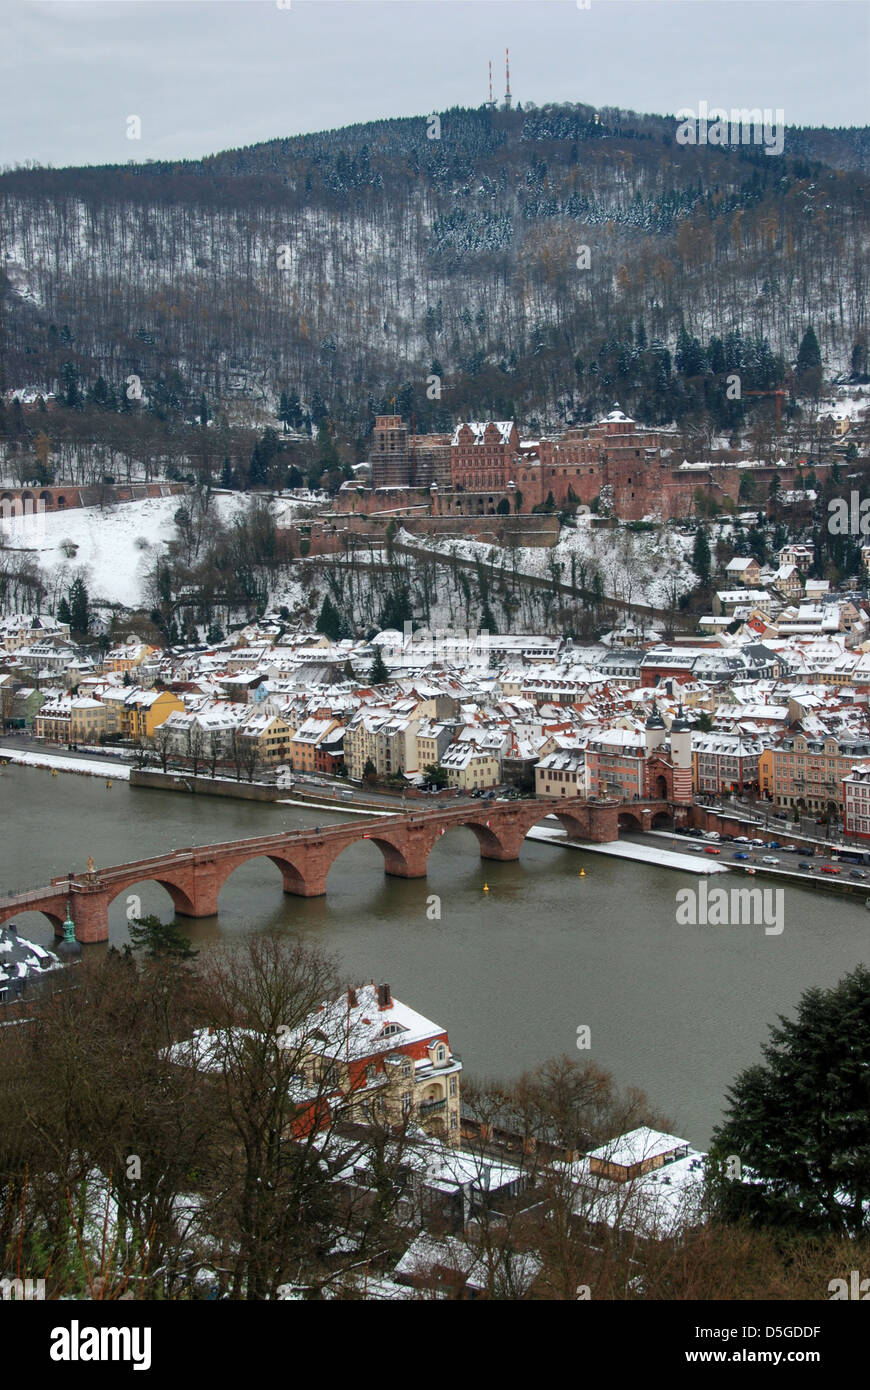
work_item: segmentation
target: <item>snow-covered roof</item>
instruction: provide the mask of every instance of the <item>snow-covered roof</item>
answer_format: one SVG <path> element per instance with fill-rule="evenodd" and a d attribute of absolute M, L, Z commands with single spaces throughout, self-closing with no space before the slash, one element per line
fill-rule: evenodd
<path fill-rule="evenodd" d="M 494 427 L 498 432 L 501 443 L 505 444 L 509 443 L 514 425 L 514 421 L 469 421 L 458 425 L 454 431 L 451 442 L 453 446 L 458 445 L 460 431 L 464 428 L 470 429 L 474 435 L 473 444 L 478 445 L 484 442 L 485 433 L 488 427 Z"/>

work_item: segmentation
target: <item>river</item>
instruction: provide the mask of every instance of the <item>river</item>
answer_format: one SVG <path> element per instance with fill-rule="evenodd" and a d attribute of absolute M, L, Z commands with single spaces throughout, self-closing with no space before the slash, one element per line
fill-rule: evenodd
<path fill-rule="evenodd" d="M 766 934 L 763 927 L 678 926 L 674 893 L 699 881 L 680 872 L 527 841 L 517 863 L 481 861 L 472 831 L 460 829 L 443 836 L 432 852 L 427 880 L 387 879 L 378 847 L 366 841 L 350 848 L 335 862 L 325 898 L 307 900 L 283 895 L 279 870 L 265 858 L 243 866 L 224 885 L 218 918 L 181 921 L 199 949 L 275 925 L 297 930 L 335 955 L 347 977 L 390 981 L 396 996 L 445 1027 L 468 1072 L 507 1079 L 555 1054 L 590 1059 L 612 1071 L 620 1084 L 642 1087 L 680 1135 L 703 1147 L 720 1116 L 725 1092 L 740 1069 L 760 1059 L 760 1046 L 779 1013 L 790 1013 L 807 986 L 828 986 L 870 955 L 870 915 L 858 899 L 787 888 L 782 935 Z M 0 778 L 4 831 L 0 853 L 0 894 L 41 885 L 52 876 L 83 869 L 90 854 L 99 866 L 195 845 L 343 819 L 338 813 L 156 791 L 88 777 L 6 765 Z M 46 946 L 54 940 L 47 919 L 31 912 L 15 919 L 22 934 Z M 142 910 L 169 918 L 172 901 L 157 884 L 141 885 Z M 111 909 L 110 940 L 119 945 L 127 939 L 123 894 Z M 591 1050 L 577 1052 L 578 1027 L 591 1028 Z M 440 899 L 440 921 L 429 917 L 432 894 Z"/>

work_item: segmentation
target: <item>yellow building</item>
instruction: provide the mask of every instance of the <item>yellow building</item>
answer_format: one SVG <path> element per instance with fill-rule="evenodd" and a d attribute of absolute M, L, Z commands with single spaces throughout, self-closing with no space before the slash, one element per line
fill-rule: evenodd
<path fill-rule="evenodd" d="M 184 712 L 184 704 L 177 696 L 168 691 L 143 690 L 135 688 L 127 693 L 122 715 L 122 732 L 124 736 L 132 739 L 152 737 L 155 731 L 172 712 Z"/>
<path fill-rule="evenodd" d="M 272 765 L 285 760 L 291 747 L 291 741 L 294 735 L 292 727 L 280 715 L 260 713 L 251 715 L 239 727 L 239 732 L 242 737 L 256 742 L 259 761 L 266 765 Z"/>
<path fill-rule="evenodd" d="M 107 711 L 100 701 L 85 696 L 72 699 L 70 709 L 70 738 L 73 743 L 97 743 L 107 732 L 108 720 Z"/>
<path fill-rule="evenodd" d="M 68 696 L 52 702 L 43 704 L 34 719 L 34 735 L 48 742 L 67 743 L 71 741 L 71 700 Z"/>
<path fill-rule="evenodd" d="M 500 771 L 498 758 L 491 751 L 481 749 L 469 742 L 457 742 L 449 746 L 441 757 L 440 766 L 447 772 L 447 785 L 464 791 L 497 786 L 500 780 Z"/>
<path fill-rule="evenodd" d="M 143 642 L 133 642 L 113 648 L 107 653 L 103 661 L 103 672 L 110 674 L 122 674 L 133 671 L 158 650 Z"/>

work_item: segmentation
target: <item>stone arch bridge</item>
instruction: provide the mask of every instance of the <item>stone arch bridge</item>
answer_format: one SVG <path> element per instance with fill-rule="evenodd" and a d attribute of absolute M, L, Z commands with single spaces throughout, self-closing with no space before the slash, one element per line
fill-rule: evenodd
<path fill-rule="evenodd" d="M 617 839 L 620 828 L 641 830 L 675 817 L 685 819 L 688 809 L 663 801 L 627 802 L 568 802 L 542 798 L 532 801 L 466 804 L 462 806 L 303 829 L 171 852 L 160 856 L 52 879 L 51 885 L 0 899 L 0 923 L 26 910 L 45 913 L 60 936 L 69 904 L 79 942 L 107 941 L 109 907 L 116 897 L 143 881 L 156 881 L 169 892 L 177 915 L 196 918 L 217 915 L 220 890 L 237 867 L 255 858 L 269 858 L 281 870 L 284 892 L 307 897 L 326 894 L 328 870 L 350 844 L 366 839 L 376 844 L 383 856 L 386 874 L 404 878 L 425 878 L 429 854 L 440 837 L 450 829 L 466 826 L 478 839 L 482 859 L 516 861 L 527 832 L 551 814 L 559 820 L 568 838 L 602 843 Z"/>

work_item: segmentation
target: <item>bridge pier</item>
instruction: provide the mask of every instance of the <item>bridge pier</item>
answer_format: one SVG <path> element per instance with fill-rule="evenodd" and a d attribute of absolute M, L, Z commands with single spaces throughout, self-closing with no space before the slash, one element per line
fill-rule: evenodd
<path fill-rule="evenodd" d="M 480 845 L 480 857 L 484 860 L 507 862 L 519 860 L 521 847 L 525 836 L 523 831 L 510 835 L 504 835 L 500 841 L 496 841 L 495 837 L 491 837 L 485 842 L 481 840 Z"/>
<path fill-rule="evenodd" d="M 325 895 L 327 890 L 326 880 L 327 876 L 325 872 L 314 872 L 302 877 L 296 869 L 282 867 L 282 884 L 284 893 L 296 896 L 312 897 Z"/>
<path fill-rule="evenodd" d="M 71 909 L 72 919 L 75 925 L 75 936 L 78 941 L 84 943 L 94 943 L 107 941 L 109 934 L 108 908 L 109 898 L 107 893 L 98 891 L 87 890 L 79 892 L 73 892 L 71 896 Z M 62 929 L 55 925 L 55 935 L 63 935 Z"/>
<path fill-rule="evenodd" d="M 407 843 L 400 850 L 387 842 L 380 841 L 380 846 L 384 854 L 384 870 L 386 875 L 408 879 L 427 877 L 428 859 L 434 840 L 424 844 L 417 838 L 415 842 Z"/>

